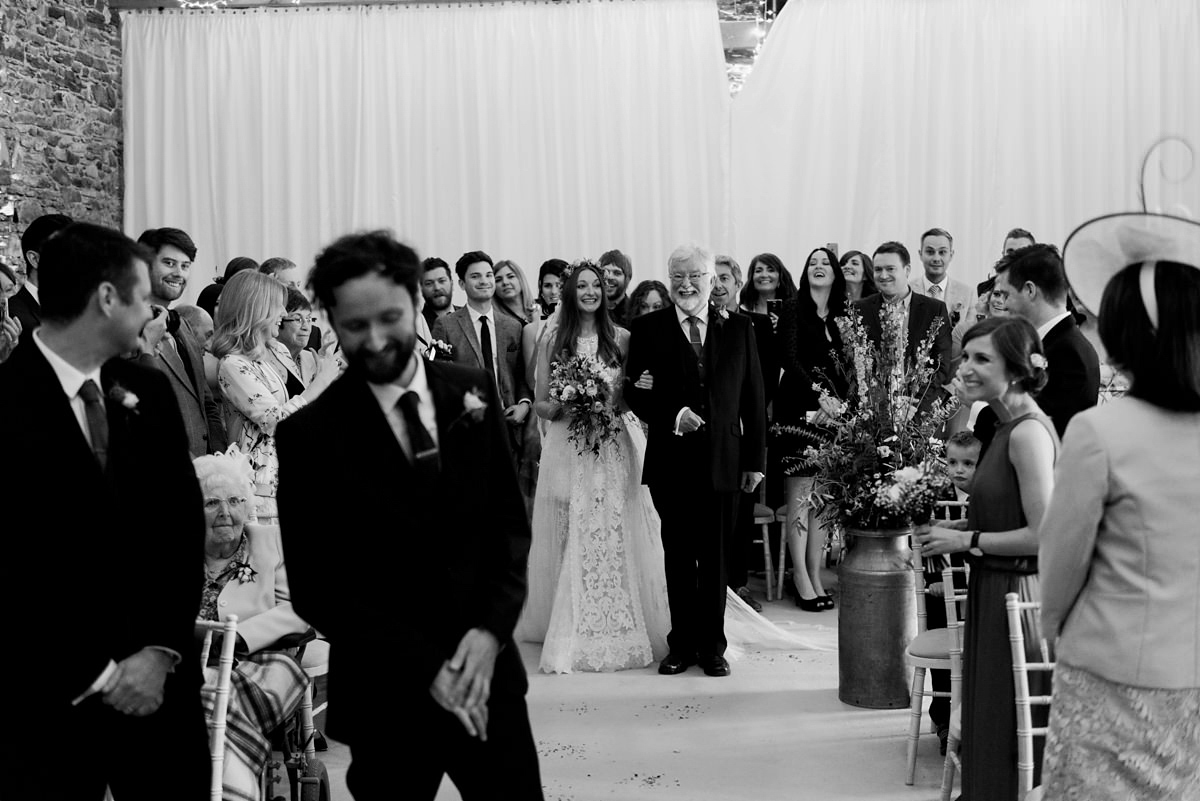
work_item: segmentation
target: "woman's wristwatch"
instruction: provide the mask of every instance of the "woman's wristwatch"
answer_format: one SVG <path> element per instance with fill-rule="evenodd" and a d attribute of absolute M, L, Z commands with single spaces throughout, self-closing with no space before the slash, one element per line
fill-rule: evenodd
<path fill-rule="evenodd" d="M 972 535 L 970 540 L 969 553 L 974 556 L 981 556 L 985 554 L 980 546 L 981 530 L 973 530 Z"/>

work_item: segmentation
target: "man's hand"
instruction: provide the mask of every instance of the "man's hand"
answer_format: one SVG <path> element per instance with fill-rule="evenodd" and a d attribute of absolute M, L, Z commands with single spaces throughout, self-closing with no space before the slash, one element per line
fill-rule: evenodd
<path fill-rule="evenodd" d="M 636 388 L 644 390 L 653 390 L 653 375 L 648 371 L 644 371 L 642 373 L 634 384 Z"/>
<path fill-rule="evenodd" d="M 679 419 L 678 428 L 678 433 L 685 434 L 695 432 L 705 425 L 705 421 L 698 415 L 689 408 L 685 406 Z"/>
<path fill-rule="evenodd" d="M 741 481 L 741 491 L 745 493 L 753 493 L 764 477 L 764 473 L 752 471 L 743 471 Z"/>
<path fill-rule="evenodd" d="M 506 408 L 504 412 L 504 417 L 510 423 L 516 425 L 522 424 L 525 420 L 528 414 L 530 406 L 529 403 L 520 402 Z"/>
<path fill-rule="evenodd" d="M 488 712 L 486 704 L 469 709 L 450 701 L 453 688 L 461 673 L 451 669 L 449 660 L 443 664 L 430 688 L 430 694 L 441 707 L 455 716 L 470 736 L 486 741 Z"/>
<path fill-rule="evenodd" d="M 470 708 L 486 704 L 490 695 L 490 690 L 494 667 L 500 648 L 497 638 L 490 632 L 481 628 L 472 628 L 464 635 L 449 663 L 449 668 L 459 674 L 451 692 L 451 700 L 458 705 Z"/>
<path fill-rule="evenodd" d="M 104 703 L 126 715 L 146 716 L 155 712 L 162 703 L 166 677 L 173 663 L 169 655 L 157 649 L 143 648 L 120 662 L 110 681 L 102 690 Z"/>
<path fill-rule="evenodd" d="M 141 353 L 154 355 L 157 351 L 157 347 L 167 330 L 168 316 L 164 307 L 153 305 L 152 310 L 154 315 L 152 319 L 145 324 L 139 337 Z"/>

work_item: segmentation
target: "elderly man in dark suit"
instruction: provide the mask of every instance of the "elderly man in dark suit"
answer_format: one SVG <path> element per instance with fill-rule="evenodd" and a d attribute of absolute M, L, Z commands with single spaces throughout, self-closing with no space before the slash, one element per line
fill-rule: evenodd
<path fill-rule="evenodd" d="M 210 756 L 200 699 L 201 673 L 193 628 L 199 605 L 205 527 L 200 490 L 188 457 L 183 425 L 166 380 L 158 373 L 114 356 L 133 349 L 151 315 L 148 267 L 151 254 L 117 231 L 83 223 L 68 226 L 41 246 L 38 270 L 42 324 L 0 369 L 0 419 L 8 421 L 6 451 L 19 456 L 19 467 L 5 477 L 5 533 L 20 546 L 9 555 L 0 597 L 9 614 L 6 624 L 7 654 L 0 662 L 0 682 L 8 689 L 0 746 L 11 769 L 6 777 L 4 798 L 101 800 L 108 785 L 121 801 L 159 798 L 207 799 Z M 59 744 L 76 741 L 66 768 Z"/>
<path fill-rule="evenodd" d="M 1032 244 L 1009 253 L 997 263 L 995 292 L 1004 303 L 1009 314 L 1025 318 L 1034 326 L 1042 340 L 1047 362 L 1047 384 L 1037 397 L 1037 403 L 1052 420 L 1061 438 L 1069 421 L 1078 412 L 1098 404 L 1100 378 L 1098 354 L 1078 326 L 1067 305 L 1067 280 L 1061 257 L 1053 244 Z"/>
<path fill-rule="evenodd" d="M 21 248 L 24 260 L 25 281 L 22 287 L 9 301 L 9 314 L 20 321 L 22 329 L 19 342 L 23 344 L 29 341 L 30 337 L 41 321 L 39 291 L 40 275 L 39 270 L 40 250 L 45 241 L 53 235 L 72 223 L 72 218 L 61 214 L 50 214 L 41 216 L 33 220 L 21 235 Z"/>
<path fill-rule="evenodd" d="M 678 674 L 697 663 L 708 676 L 729 676 L 724 625 L 726 589 L 725 541 L 734 534 L 738 494 L 753 492 L 763 477 L 765 453 L 765 407 L 763 383 L 753 324 L 749 318 L 709 304 L 715 271 L 715 256 L 702 248 L 684 245 L 671 254 L 667 267 L 673 306 L 643 315 L 632 321 L 626 376 L 639 377 L 648 371 L 654 379 L 649 390 L 627 377 L 625 389 L 628 405 L 649 427 L 643 477 L 660 516 L 671 627 L 668 637 L 669 654 L 659 665 L 660 674 Z"/>
<path fill-rule="evenodd" d="M 220 408 L 206 380 L 200 338 L 189 323 L 174 312 L 169 312 L 160 321 L 147 327 L 140 352 L 139 361 L 164 373 L 168 379 L 179 406 L 188 435 L 189 451 L 193 458 L 225 450 L 227 443 L 226 429 Z M 151 303 L 166 312 L 181 296 L 186 289 L 196 248 L 190 236 L 179 228 L 158 228 L 144 231 L 137 241 L 155 253 L 150 267 Z"/>
<path fill-rule="evenodd" d="M 292 598 L 296 612 L 328 636 L 331 646 L 329 734 L 351 746 L 353 761 L 346 781 L 355 798 L 433 799 L 447 773 L 464 799 L 542 799 L 537 757 L 525 703 L 527 680 L 512 632 L 523 603 L 530 532 L 509 453 L 501 410 L 490 375 L 478 368 L 424 361 L 415 352 L 419 262 L 416 254 L 384 231 L 343 237 L 324 250 L 311 273 L 311 285 L 338 336 L 350 369 L 318 399 L 280 424 L 277 437 L 280 465 L 279 504 L 285 533 Z M 441 574 L 429 577 L 444 592 L 436 603 L 412 610 L 387 574 L 408 565 L 441 565 Z M 319 503 L 313 503 L 308 476 L 313 461 L 333 467 Z M 380 720 L 402 719 L 413 734 L 399 750 L 380 728 Z"/>
<path fill-rule="evenodd" d="M 881 316 L 885 304 L 901 310 L 906 318 L 908 338 L 905 356 L 908 361 L 919 357 L 932 359 L 936 369 L 930 385 L 925 392 L 923 404 L 927 405 L 946 394 L 943 389 L 951 379 L 952 329 L 946 303 L 914 292 L 909 283 L 911 264 L 909 252 L 901 242 L 889 241 L 880 245 L 873 254 L 874 277 L 879 293 L 859 300 L 854 304 L 862 316 L 867 335 L 877 342 L 881 340 Z M 917 354 L 917 349 L 926 338 L 934 321 L 941 321 L 928 353 Z"/>

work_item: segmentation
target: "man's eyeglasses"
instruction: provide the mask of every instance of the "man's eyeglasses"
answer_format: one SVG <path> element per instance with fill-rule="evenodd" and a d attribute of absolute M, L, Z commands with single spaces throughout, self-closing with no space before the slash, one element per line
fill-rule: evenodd
<path fill-rule="evenodd" d="M 294 315 L 281 317 L 281 323 L 302 323 L 306 321 L 314 325 L 317 321 L 316 316 Z"/>
<path fill-rule="evenodd" d="M 681 273 L 674 273 L 670 274 L 669 279 L 672 285 L 681 285 L 685 278 L 693 285 L 699 284 L 701 280 L 709 275 L 707 272 L 690 272 L 685 274 Z"/>

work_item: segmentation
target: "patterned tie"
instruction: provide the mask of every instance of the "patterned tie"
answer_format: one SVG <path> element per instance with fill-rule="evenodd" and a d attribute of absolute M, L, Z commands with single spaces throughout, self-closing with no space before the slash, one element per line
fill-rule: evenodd
<path fill-rule="evenodd" d="M 687 319 L 689 326 L 689 338 L 691 346 L 698 359 L 702 358 L 702 354 L 703 344 L 700 335 L 698 322 L 698 318 L 693 315 L 689 315 Z"/>
<path fill-rule="evenodd" d="M 106 467 L 108 440 L 108 428 L 105 409 L 101 399 L 101 393 L 95 382 L 89 379 L 80 387 L 79 396 L 84 400 L 85 408 L 85 417 L 88 426 L 91 442 L 91 447 L 102 469 Z"/>
<path fill-rule="evenodd" d="M 435 477 L 438 471 L 438 450 L 428 430 L 422 422 L 418 410 L 420 398 L 416 392 L 408 391 L 396 402 L 405 422 L 412 453 L 410 459 L 419 476 L 426 480 Z"/>
<path fill-rule="evenodd" d="M 941 299 L 942 293 L 942 289 L 940 285 L 935 284 L 930 286 L 929 291 L 929 296 L 934 299 Z"/>

